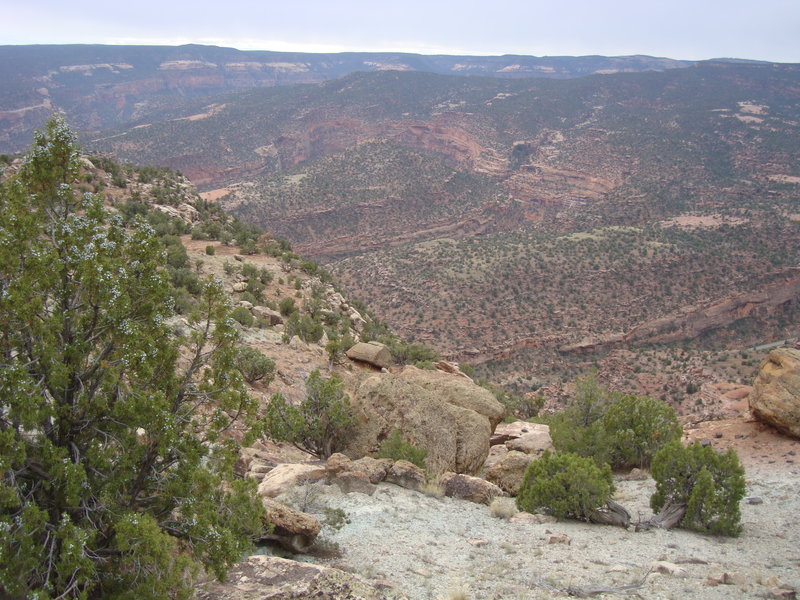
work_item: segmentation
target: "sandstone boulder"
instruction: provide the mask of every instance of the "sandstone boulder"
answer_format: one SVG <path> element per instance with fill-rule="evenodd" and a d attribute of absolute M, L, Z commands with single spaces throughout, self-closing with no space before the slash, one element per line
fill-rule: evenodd
<path fill-rule="evenodd" d="M 283 317 L 280 313 L 264 306 L 254 306 L 251 311 L 254 317 L 267 321 L 270 326 L 281 324 L 284 322 Z"/>
<path fill-rule="evenodd" d="M 343 453 L 354 458 L 377 453 L 381 442 L 395 431 L 399 431 L 407 442 L 427 450 L 427 467 L 436 472 L 452 471 L 463 473 L 475 473 L 480 469 L 488 454 L 491 427 L 489 419 L 479 413 L 461 406 L 447 403 L 447 396 L 390 373 L 371 374 L 363 380 L 351 398 L 357 421 L 351 432 Z"/>
<path fill-rule="evenodd" d="M 309 549 L 321 529 L 321 525 L 316 518 L 308 514 L 285 505 L 271 498 L 262 497 L 262 502 L 265 509 L 265 516 L 267 524 L 271 526 L 270 531 L 266 531 L 262 536 L 261 541 L 274 541 L 292 552 L 304 552 Z"/>
<path fill-rule="evenodd" d="M 380 600 L 384 600 L 387 596 L 354 576 L 336 569 L 264 555 L 255 555 L 248 558 L 235 566 L 229 571 L 227 579 L 224 583 L 214 581 L 201 585 L 197 591 L 196 598 L 200 600 L 302 600 Z"/>
<path fill-rule="evenodd" d="M 795 437 L 800 438 L 800 349 L 781 348 L 772 351 L 761 365 L 759 373 L 755 381 L 753 390 L 749 398 L 750 409 L 756 417 Z"/>
<path fill-rule="evenodd" d="M 514 451 L 520 451 L 538 458 L 546 451 L 555 451 L 549 431 L 549 426 L 540 424 L 529 423 L 529 431 L 514 439 L 508 440 L 505 444 L 508 449 Z"/>
<path fill-rule="evenodd" d="M 511 423 L 503 423 L 498 425 L 494 430 L 491 440 L 491 446 L 503 444 L 511 440 L 519 438 L 529 433 L 537 431 L 536 427 L 539 427 L 539 425 L 525 421 L 518 420 Z"/>
<path fill-rule="evenodd" d="M 506 455 L 501 458 L 497 463 L 486 469 L 485 475 L 487 480 L 495 484 L 504 491 L 512 495 L 516 495 L 522 483 L 525 471 L 529 464 L 535 459 L 532 455 L 517 451 L 509 451 Z"/>
<path fill-rule="evenodd" d="M 507 495 L 499 487 L 481 478 L 467 475 L 449 472 L 443 474 L 440 479 L 440 482 L 443 487 L 446 496 L 470 501 L 475 503 L 489 505 L 494 498 Z"/>
<path fill-rule="evenodd" d="M 387 473 L 385 481 L 412 490 L 420 490 L 425 483 L 426 479 L 424 471 L 415 465 L 405 460 L 399 460 L 393 464 Z"/>
<path fill-rule="evenodd" d="M 388 348 L 383 344 L 376 342 L 359 342 L 346 351 L 346 355 L 348 358 L 369 364 L 378 368 L 388 368 L 393 362 L 392 355 Z"/>
<path fill-rule="evenodd" d="M 355 492 L 367 495 L 373 495 L 378 486 L 372 483 L 364 472 L 350 471 L 339 474 L 333 481 L 340 489 L 344 493 L 350 493 Z"/>
<path fill-rule="evenodd" d="M 420 369 L 407 365 L 399 375 L 401 379 L 424 388 L 434 393 L 446 403 L 473 411 L 487 418 L 493 431 L 505 415 L 505 407 L 486 389 L 474 383 L 471 379 L 454 374 L 436 370 Z"/>
<path fill-rule="evenodd" d="M 325 469 L 319 465 L 282 463 L 277 465 L 268 473 L 264 477 L 258 488 L 258 493 L 263 496 L 274 498 L 289 491 L 298 486 L 316 482 L 326 478 Z"/>
<path fill-rule="evenodd" d="M 392 465 L 391 459 L 376 459 L 368 456 L 351 462 L 350 470 L 354 472 L 363 473 L 371 483 L 375 484 L 379 483 L 385 479 L 387 472 Z"/>

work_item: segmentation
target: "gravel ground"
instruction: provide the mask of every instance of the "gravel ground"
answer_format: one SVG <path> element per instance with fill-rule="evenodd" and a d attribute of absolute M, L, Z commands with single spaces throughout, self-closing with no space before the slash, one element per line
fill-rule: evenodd
<path fill-rule="evenodd" d="M 437 498 L 382 483 L 372 497 L 358 493 L 342 494 L 336 486 L 321 486 L 318 503 L 345 510 L 351 522 L 337 531 L 325 532 L 325 537 L 343 549 L 341 558 L 311 560 L 356 573 L 366 580 L 390 589 L 399 597 L 414 600 L 518 599 L 551 598 L 570 587 L 591 586 L 611 588 L 644 583 L 632 591 L 647 599 L 726 598 L 765 598 L 781 582 L 800 589 L 800 525 L 796 522 L 800 504 L 800 467 L 764 465 L 749 469 L 747 497 L 758 496 L 761 504 L 742 503 L 743 534 L 738 538 L 715 538 L 681 530 L 641 532 L 575 522 L 535 523 L 513 522 L 492 516 L 487 506 L 446 498 Z M 643 481 L 617 481 L 616 499 L 630 510 L 634 518 L 651 516 L 648 504 L 655 483 L 650 479 Z M 673 573 L 652 572 L 654 562 L 671 562 Z M 709 577 L 728 573 L 731 584 L 709 585 Z M 567 536 L 570 542 L 550 543 L 550 537 Z M 603 597 L 630 597 L 630 592 L 619 591 Z"/>

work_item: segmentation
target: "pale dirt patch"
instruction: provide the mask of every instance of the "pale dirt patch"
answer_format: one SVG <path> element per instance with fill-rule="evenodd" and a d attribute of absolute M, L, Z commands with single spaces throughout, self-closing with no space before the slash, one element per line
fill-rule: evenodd
<path fill-rule="evenodd" d="M 218 113 L 223 110 L 226 106 L 226 104 L 213 104 L 207 107 L 207 111 L 203 113 L 200 113 L 184 117 L 173 119 L 180 122 L 180 120 L 197 121 L 202 120 L 210 117 Z"/>
<path fill-rule="evenodd" d="M 739 107 L 741 112 L 746 113 L 760 115 L 765 114 L 769 107 L 767 105 L 763 105 L 745 102 L 738 102 Z"/>
<path fill-rule="evenodd" d="M 747 115 L 737 114 L 734 116 L 739 120 L 746 123 L 761 123 L 765 120 L 759 117 Z"/>
<path fill-rule="evenodd" d="M 769 180 L 781 183 L 791 183 L 795 184 L 800 183 L 800 177 L 782 174 L 776 174 L 770 175 L 768 177 Z"/>
<path fill-rule="evenodd" d="M 710 215 L 680 215 L 664 221 L 659 224 L 663 227 L 670 227 L 674 226 L 683 229 L 688 230 L 708 228 L 715 228 L 724 225 L 740 225 L 748 222 L 748 219 L 739 217 L 725 216 L 716 214 Z"/>
<path fill-rule="evenodd" d="M 237 188 L 232 186 L 230 187 L 225 187 L 207 191 L 199 193 L 199 196 L 206 201 L 215 202 L 226 195 L 232 192 Z"/>

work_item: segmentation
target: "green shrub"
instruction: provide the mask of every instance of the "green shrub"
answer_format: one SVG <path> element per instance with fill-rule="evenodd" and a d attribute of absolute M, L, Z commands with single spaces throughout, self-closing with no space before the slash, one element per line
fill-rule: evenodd
<path fill-rule="evenodd" d="M 241 271 L 242 275 L 248 279 L 253 278 L 257 278 L 259 274 L 258 268 L 254 264 L 247 262 L 242 263 Z"/>
<path fill-rule="evenodd" d="M 225 273 L 226 274 L 230 275 L 237 271 L 237 267 L 233 262 L 232 264 L 229 260 L 225 260 L 223 264 L 223 269 Z"/>
<path fill-rule="evenodd" d="M 239 297 L 240 301 L 245 301 L 249 302 L 254 305 L 260 305 L 261 300 L 253 294 L 247 291 L 240 293 Z"/>
<path fill-rule="evenodd" d="M 254 322 L 254 318 L 248 309 L 242 306 L 238 306 L 233 309 L 232 313 L 232 317 L 238 322 L 242 325 L 246 327 L 251 327 Z"/>
<path fill-rule="evenodd" d="M 643 467 L 648 465 L 657 451 L 670 441 L 680 439 L 682 432 L 673 408 L 656 399 L 629 394 L 621 398 L 608 407 L 602 419 L 602 425 L 605 431 L 609 449 L 609 458 L 612 466 L 618 468 L 638 466 Z"/>
<path fill-rule="evenodd" d="M 256 349 L 251 347 L 241 347 L 237 352 L 237 359 L 236 366 L 246 381 L 251 384 L 264 379 L 264 385 L 268 385 L 274 377 L 275 367 L 275 363 Z"/>
<path fill-rule="evenodd" d="M 297 313 L 293 313 L 286 322 L 285 327 L 285 331 L 290 337 L 296 335 L 305 342 L 310 343 L 316 343 L 322 338 L 324 331 L 322 324 L 316 321 L 309 315 L 304 315 L 300 318 Z"/>
<path fill-rule="evenodd" d="M 205 254 L 211 256 L 215 255 L 215 247 L 212 245 L 207 245 L 205 248 Z"/>
<path fill-rule="evenodd" d="M 554 447 L 560 452 L 570 452 L 586 457 L 591 457 L 599 464 L 607 462 L 615 468 L 648 465 L 656 451 L 672 440 L 680 438 L 682 431 L 673 409 L 657 399 L 630 394 L 623 396 L 610 392 L 596 382 L 596 372 L 592 373 L 577 380 L 576 393 L 568 409 L 559 414 L 535 420 L 549 424 Z"/>
<path fill-rule="evenodd" d="M 297 311 L 297 310 L 294 298 L 286 297 L 280 301 L 279 306 L 279 311 L 283 316 L 287 317 Z"/>
<path fill-rule="evenodd" d="M 715 452 L 709 445 L 705 447 L 695 443 L 685 448 L 679 441 L 672 441 L 657 452 L 652 461 L 651 472 L 656 482 L 656 491 L 651 498 L 651 506 L 656 513 L 666 505 L 686 505 L 686 511 L 680 525 L 685 528 L 712 534 L 737 536 L 742 532 L 739 504 L 745 493 L 744 471 L 734 450 L 730 449 L 724 454 Z"/>
<path fill-rule="evenodd" d="M 275 441 L 287 441 L 302 450 L 324 459 L 343 447 L 349 431 L 354 421 L 347 394 L 343 393 L 343 381 L 335 375 L 325 380 L 316 369 L 310 374 L 306 384 L 307 398 L 298 406 L 290 405 L 281 394 L 273 395 L 267 407 L 265 421 L 265 430 Z"/>
<path fill-rule="evenodd" d="M 427 450 L 416 446 L 406 441 L 399 430 L 394 430 L 381 444 L 378 453 L 378 458 L 388 458 L 394 461 L 401 460 L 406 460 L 421 468 L 425 469 L 425 460 L 427 456 Z"/>
<path fill-rule="evenodd" d="M 611 496 L 614 490 L 611 471 L 608 465 L 598 466 L 594 460 L 569 453 L 552 454 L 546 451 L 541 458 L 531 463 L 526 470 L 517 498 L 517 505 L 520 510 L 531 512 L 543 511 L 559 518 L 587 519 L 591 511 L 604 506 Z"/>
<path fill-rule="evenodd" d="M 544 422 L 550 426 L 550 431 L 553 444 L 558 452 L 574 453 L 580 456 L 592 458 L 598 464 L 610 463 L 610 443 L 606 431 L 601 420 L 584 427 L 574 422 L 574 413 L 567 412 L 553 415 L 545 419 L 537 418 L 536 421 Z"/>

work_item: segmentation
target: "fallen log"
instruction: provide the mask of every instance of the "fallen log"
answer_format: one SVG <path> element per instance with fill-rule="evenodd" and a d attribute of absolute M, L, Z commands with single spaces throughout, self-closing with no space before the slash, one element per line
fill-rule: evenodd
<path fill-rule="evenodd" d="M 608 500 L 604 508 L 590 510 L 587 516 L 590 522 L 600 524 L 618 526 L 626 528 L 630 525 L 631 520 L 631 516 L 628 510 L 618 503 L 612 500 Z"/>
<path fill-rule="evenodd" d="M 638 522 L 635 526 L 635 531 L 642 531 L 654 528 L 670 529 L 680 524 L 684 517 L 686 512 L 686 503 L 668 502 L 661 510 L 658 514 L 645 521 Z"/>

